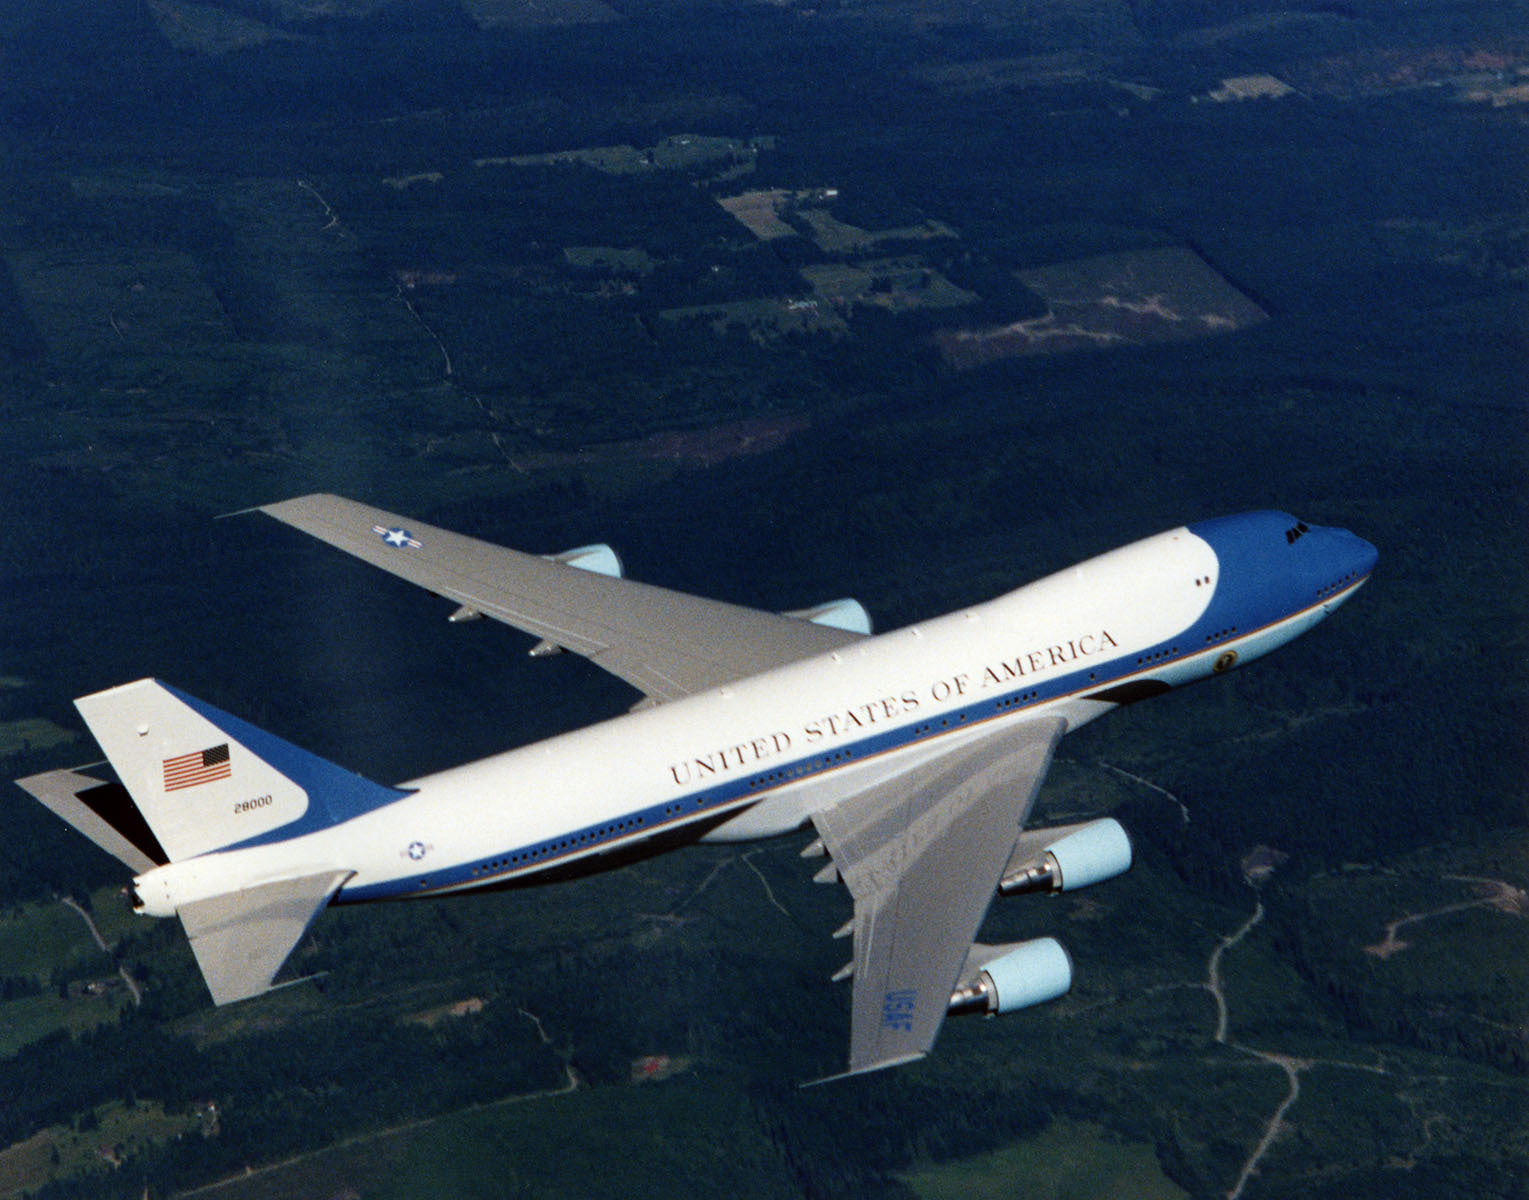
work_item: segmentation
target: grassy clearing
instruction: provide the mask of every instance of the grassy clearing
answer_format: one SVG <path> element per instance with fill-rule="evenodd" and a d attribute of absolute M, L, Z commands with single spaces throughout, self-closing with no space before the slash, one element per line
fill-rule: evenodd
<path fill-rule="evenodd" d="M 794 194 L 782 189 L 748 191 L 736 196 L 718 198 L 720 206 L 761 240 L 796 236 L 797 231 L 779 217 L 779 208 L 786 199 Z"/>
<path fill-rule="evenodd" d="M 814 240 L 824 252 L 837 253 L 867 249 L 886 242 L 902 240 L 925 240 L 933 238 L 955 238 L 960 235 L 954 228 L 940 221 L 927 220 L 917 225 L 874 231 L 868 231 L 840 221 L 824 209 L 804 208 L 797 210 L 797 215 L 810 226 Z"/>
<path fill-rule="evenodd" d="M 478 167 L 512 165 L 522 167 L 575 164 L 612 174 L 634 174 L 656 170 L 690 170 L 722 165 L 731 178 L 739 167 L 751 167 L 760 151 L 773 143 L 769 137 L 744 140 L 689 134 L 675 134 L 647 147 L 638 147 L 628 144 L 586 147 L 541 154 L 475 159 Z"/>
<path fill-rule="evenodd" d="M 78 914 L 60 903 L 32 903 L 13 908 L 0 922 L 0 975 L 46 977 L 51 970 L 86 955 L 99 955 L 99 950 Z"/>
<path fill-rule="evenodd" d="M 654 270 L 655 260 L 643 247 L 580 246 L 564 247 L 564 257 L 570 266 L 639 275 L 649 275 Z"/>
<path fill-rule="evenodd" d="M 5 754 L 48 749 L 77 740 L 77 735 L 44 718 L 25 718 L 20 720 L 0 722 L 0 754 Z"/>
<path fill-rule="evenodd" d="M 528 0 L 462 0 L 462 7 L 478 26 L 485 29 L 502 28 L 522 29 L 535 27 L 598 23 L 622 20 L 622 14 L 599 0 L 539 0 L 535 4 Z"/>
<path fill-rule="evenodd" d="M 162 35 L 173 48 L 211 55 L 218 55 L 276 40 L 295 40 L 293 35 L 255 20 L 205 4 L 191 3 L 184 0 L 157 0 L 147 7 Z"/>
<path fill-rule="evenodd" d="M 429 1138 L 417 1138 L 387 1185 L 375 1192 L 379 1200 L 400 1200 L 447 1195 L 459 1197 L 600 1195 L 610 1190 L 611 1164 L 621 1163 L 619 1191 L 625 1196 L 706 1197 L 731 1193 L 760 1198 L 797 1195 L 781 1161 L 737 1095 L 689 1073 L 651 1087 L 582 1090 L 520 1104 L 508 1103 L 444 1118 L 432 1124 Z"/>
<path fill-rule="evenodd" d="M 930 268 L 917 256 L 866 261 L 856 264 L 823 264 L 803 267 L 802 272 L 820 300 L 835 304 L 853 303 L 880 307 L 896 312 L 935 308 L 953 308 L 978 301 L 978 296 L 957 286 L 937 271 Z"/>
<path fill-rule="evenodd" d="M 122 1009 L 131 999 L 116 974 L 110 974 L 109 989 L 92 996 L 71 994 L 68 1000 L 61 999 L 55 991 L 0 1003 L 0 1057 L 10 1056 L 29 1044 L 60 1030 L 76 1033 L 116 1021 Z"/>
<path fill-rule="evenodd" d="M 660 315 L 666 320 L 680 322 L 695 318 L 706 320 L 716 334 L 724 334 L 732 327 L 742 328 L 755 343 L 763 345 L 791 332 L 844 332 L 847 327 L 841 318 L 822 302 L 774 298 L 740 301 L 714 305 L 663 310 Z"/>
<path fill-rule="evenodd" d="M 81 251 L 20 251 L 9 256 L 12 277 L 28 314 L 54 356 L 65 360 L 171 348 L 183 351 L 188 347 L 228 341 L 228 324 L 217 299 L 190 254 L 121 246 L 108 249 Z"/>
<path fill-rule="evenodd" d="M 193 1114 L 170 1115 L 156 1102 L 141 1102 L 131 1105 L 113 1102 L 92 1111 L 94 1120 L 80 1122 L 94 1127 L 82 1130 L 62 1125 L 52 1126 L 13 1146 L 0 1150 L 0 1198 L 15 1196 L 40 1187 L 53 1180 L 90 1171 L 109 1169 L 112 1163 L 149 1144 L 165 1141 L 202 1127 L 202 1119 Z"/>
<path fill-rule="evenodd" d="M 915 1170 L 899 1177 L 923 1200 L 1004 1200 L 1023 1195 L 1029 1200 L 1174 1200 L 1187 1195 L 1162 1173 L 1151 1145 L 1118 1141 L 1099 1126 L 1081 1122 L 1057 1121 L 1040 1135 L 992 1153 Z"/>
<path fill-rule="evenodd" d="M 59 1030 L 77 1032 L 115 1020 L 130 997 L 106 954 L 102 953 L 78 913 L 60 902 L 19 905 L 0 921 L 0 976 L 34 978 L 46 987 L 42 993 L 0 1002 L 0 1057 L 16 1053 L 21 1047 Z M 113 887 L 99 889 L 91 895 L 92 919 L 108 945 L 113 945 L 132 928 L 133 914 Z M 48 983 L 55 968 L 75 977 L 98 978 L 99 990 L 72 983 L 66 1000 Z"/>

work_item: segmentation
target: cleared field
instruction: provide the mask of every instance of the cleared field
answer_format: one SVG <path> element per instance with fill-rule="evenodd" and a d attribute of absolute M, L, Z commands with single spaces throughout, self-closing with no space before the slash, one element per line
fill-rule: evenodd
<path fill-rule="evenodd" d="M 732 328 L 742 328 L 754 342 L 763 345 L 789 333 L 831 332 L 836 334 L 848 331 L 844 321 L 831 307 L 819 301 L 780 298 L 739 301 L 715 305 L 668 309 L 661 312 L 661 318 L 678 323 L 694 319 L 705 320 L 717 334 L 725 334 Z"/>
<path fill-rule="evenodd" d="M 217 55 L 279 39 L 293 39 L 293 35 L 250 18 L 208 5 L 179 0 L 149 0 L 148 9 L 161 34 L 169 44 L 179 50 L 187 50 L 209 55 Z"/>
<path fill-rule="evenodd" d="M 336 17 L 365 18 L 386 7 L 388 0 L 277 0 L 276 7 L 283 19 L 307 19 L 319 17 Z"/>
<path fill-rule="evenodd" d="M 823 205 L 831 201 L 835 194 L 834 189 L 761 189 L 718 199 L 718 203 L 732 216 L 762 240 L 800 235 L 799 231 L 780 215 L 787 210 L 809 227 L 813 241 L 826 253 L 848 253 L 870 249 L 887 242 L 960 236 L 959 232 L 945 223 L 930 219 L 915 225 L 871 231 L 838 220 Z"/>
<path fill-rule="evenodd" d="M 387 186 L 400 191 L 421 183 L 435 184 L 442 182 L 444 178 L 443 173 L 438 171 L 425 171 L 403 175 L 386 177 L 381 181 Z"/>
<path fill-rule="evenodd" d="M 951 308 L 974 302 L 980 298 L 975 293 L 963 290 L 915 256 L 865 261 L 854 264 L 828 264 L 805 266 L 801 271 L 821 301 L 835 305 L 863 304 L 898 312 L 935 308 Z"/>
<path fill-rule="evenodd" d="M 954 228 L 940 221 L 928 220 L 916 225 L 873 231 L 868 231 L 838 220 L 823 208 L 802 208 L 796 213 L 811 227 L 813 239 L 824 252 L 839 253 L 868 249 L 887 242 L 904 240 L 922 240 L 945 237 L 955 238 L 960 236 Z"/>
<path fill-rule="evenodd" d="M 99 951 L 79 915 L 61 903 L 31 903 L 12 908 L 0 922 L 0 975 L 46 977 L 52 969 L 72 962 L 86 954 L 97 955 Z"/>
<path fill-rule="evenodd" d="M 798 232 L 779 217 L 780 206 L 794 193 L 784 189 L 770 189 L 746 192 L 736 196 L 719 198 L 717 203 L 761 240 L 795 236 Z"/>
<path fill-rule="evenodd" d="M 638 147 L 627 143 L 577 148 L 541 154 L 476 158 L 473 165 L 480 167 L 513 165 L 519 167 L 578 164 L 612 174 L 633 174 L 657 170 L 689 170 L 721 166 L 727 178 L 751 169 L 759 151 L 768 147 L 774 140 L 766 136 L 743 140 L 692 134 L 674 134 L 646 147 Z"/>
<path fill-rule="evenodd" d="M 130 998 L 109 957 L 101 951 L 79 913 L 60 901 L 15 906 L 0 921 L 0 977 L 34 980 L 44 990 L 0 1002 L 0 1056 L 12 1054 L 23 1046 L 58 1030 L 80 1031 L 114 1020 Z M 131 927 L 134 918 L 125 901 L 110 887 L 92 893 L 90 907 L 97 930 L 108 945 L 114 945 Z M 52 980 L 55 969 L 77 982 L 68 985 L 68 998 L 62 998 Z M 77 981 L 82 979 L 96 979 L 95 987 Z"/>
<path fill-rule="evenodd" d="M 1056 52 L 1040 55 L 979 59 L 925 66 L 917 72 L 919 78 L 951 94 L 968 95 L 1014 87 L 1045 85 L 1073 82 L 1096 74 L 1102 66 L 1097 56 L 1071 52 Z"/>
<path fill-rule="evenodd" d="M 570 266 L 628 274 L 647 275 L 654 269 L 655 261 L 643 247 L 570 246 L 564 248 L 564 257 Z"/>
<path fill-rule="evenodd" d="M 27 313 L 54 357 L 76 359 L 128 352 L 185 351 L 188 346 L 227 343 L 231 332 L 219 302 L 190 254 L 122 246 L 109 249 L 76 251 L 20 251 L 7 257 L 13 281 Z"/>
<path fill-rule="evenodd" d="M 1095 1124 L 1058 1120 L 1037 1136 L 993 1153 L 927 1167 L 899 1176 L 923 1200 L 1008 1200 L 1019 1195 L 1031 1200 L 1069 1200 L 1074 1197 L 1088 1197 L 1092 1200 L 1175 1200 L 1188 1195 L 1163 1175 L 1151 1145 L 1120 1141 Z"/>
<path fill-rule="evenodd" d="M 992 328 L 945 330 L 936 335 L 943 354 L 954 367 L 965 368 L 1000 359 L 1092 349 L 1186 341 L 1242 329 L 1266 321 L 1266 314 L 1198 255 L 1187 247 L 1163 247 L 1094 257 L 1017 272 L 1020 281 L 1047 302 L 1048 312 L 1043 316 Z"/>
<path fill-rule="evenodd" d="M 116 1021 L 123 1007 L 130 1001 L 124 985 L 90 996 L 72 994 L 68 1000 L 61 999 L 54 990 L 39 995 L 0 1003 L 0 1056 L 9 1056 L 28 1044 L 60 1030 L 76 1033 Z"/>
<path fill-rule="evenodd" d="M 211 1118 L 194 1114 L 169 1115 L 157 1102 L 141 1102 L 131 1105 L 113 1102 L 93 1111 L 93 1119 L 82 1122 L 88 1129 L 57 1125 L 42 1130 L 24 1141 L 0 1151 L 0 1197 L 15 1196 L 40 1187 L 52 1180 L 87 1172 L 94 1168 L 104 1171 L 144 1147 L 197 1130 L 208 1129 Z"/>
<path fill-rule="evenodd" d="M 620 1182 L 614 1187 L 622 1196 L 678 1198 L 734 1194 L 763 1200 L 798 1195 L 778 1154 L 756 1131 L 745 1105 L 713 1080 L 688 1073 L 651 1086 L 584 1089 L 447 1116 L 431 1124 L 428 1137 L 416 1138 L 387 1184 L 371 1194 L 379 1200 L 422 1200 L 444 1196 L 598 1196 L 610 1190 L 609 1164 L 620 1163 Z"/>
<path fill-rule="evenodd" d="M 76 740 L 77 735 L 44 718 L 25 718 L 19 720 L 0 722 L 0 755 L 49 748 Z"/>

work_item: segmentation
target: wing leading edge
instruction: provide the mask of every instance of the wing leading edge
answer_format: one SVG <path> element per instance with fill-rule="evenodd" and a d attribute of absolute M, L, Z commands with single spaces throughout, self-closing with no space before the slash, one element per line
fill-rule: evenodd
<path fill-rule="evenodd" d="M 997 732 L 922 765 L 813 817 L 814 824 L 854 900 L 853 988 L 849 1074 L 859 1074 L 923 1057 L 934 1043 L 983 918 L 1067 723 L 1054 717 Z"/>
<path fill-rule="evenodd" d="M 372 564 L 466 607 L 590 659 L 657 701 L 675 699 L 846 645 L 862 635 L 827 625 L 707 599 L 577 567 L 470 538 L 333 495 L 312 494 L 255 509 Z"/>

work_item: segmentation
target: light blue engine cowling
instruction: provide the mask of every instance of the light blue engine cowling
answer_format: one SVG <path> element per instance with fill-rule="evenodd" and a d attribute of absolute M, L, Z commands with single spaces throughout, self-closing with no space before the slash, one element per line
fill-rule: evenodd
<path fill-rule="evenodd" d="M 1131 842 L 1123 827 L 1112 818 L 1104 818 L 1073 827 L 1060 838 L 1046 846 L 1040 857 L 1006 873 L 999 885 L 1000 894 L 1006 895 L 1076 890 L 1119 875 L 1130 867 L 1132 860 Z"/>
<path fill-rule="evenodd" d="M 1026 832 L 1009 867 L 998 886 L 1001 894 L 1045 893 L 1079 889 L 1119 875 L 1132 865 L 1132 845 L 1123 827 L 1115 819 L 1105 818 L 1077 825 Z M 1070 990 L 1073 974 L 1071 958 L 1059 942 L 1050 937 L 998 948 L 975 946 L 967 967 L 966 981 L 952 993 L 948 1011 L 952 1014 L 973 1013 L 1000 1014 L 1056 999 Z"/>
<path fill-rule="evenodd" d="M 976 948 L 993 954 L 970 981 L 952 993 L 949 1008 L 950 1014 L 977 1013 L 992 1015 L 1006 1013 L 1056 999 L 1070 990 L 1073 974 L 1072 962 L 1066 950 L 1056 939 L 1048 937 L 1006 946 Z"/>
<path fill-rule="evenodd" d="M 1131 843 L 1123 827 L 1110 817 L 1090 823 L 1047 848 L 1048 854 L 1056 861 L 1060 876 L 1058 890 L 1075 890 L 1116 876 L 1129 868 L 1132 861 Z"/>
<path fill-rule="evenodd" d="M 1055 999 L 1066 993 L 1071 985 L 1073 972 L 1071 958 L 1059 941 L 1049 937 L 1022 943 L 1018 948 L 987 964 L 982 972 L 991 986 L 994 997 L 990 1011 L 1001 1014 Z"/>

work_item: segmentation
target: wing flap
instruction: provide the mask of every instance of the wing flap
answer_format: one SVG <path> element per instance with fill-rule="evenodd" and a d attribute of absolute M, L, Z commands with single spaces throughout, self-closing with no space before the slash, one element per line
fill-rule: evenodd
<path fill-rule="evenodd" d="M 177 911 L 215 1004 L 222 1005 L 256 996 L 272 989 L 272 980 L 316 916 L 353 871 L 330 870 L 269 883 L 182 905 Z"/>
<path fill-rule="evenodd" d="M 314 494 L 260 507 L 261 512 L 460 605 L 586 657 L 658 701 L 678 698 L 860 640 L 853 631 L 701 598 L 513 550 L 414 521 L 334 495 Z"/>
<path fill-rule="evenodd" d="M 933 1045 L 982 920 L 1066 725 L 1059 717 L 1002 730 L 940 756 L 812 818 L 854 900 L 854 962 L 849 1074 L 888 1067 L 924 1055 Z"/>

